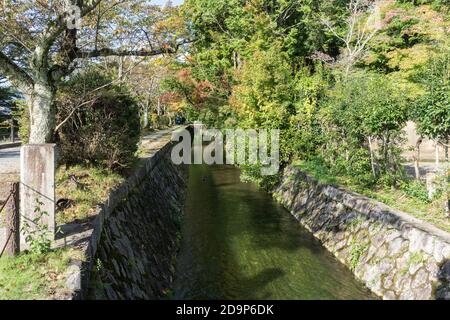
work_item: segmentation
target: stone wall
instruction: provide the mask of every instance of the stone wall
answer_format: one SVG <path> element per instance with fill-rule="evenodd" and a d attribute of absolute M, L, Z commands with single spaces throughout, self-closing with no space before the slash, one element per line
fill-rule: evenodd
<path fill-rule="evenodd" d="M 175 259 L 179 248 L 180 228 L 186 188 L 187 171 L 185 166 L 175 166 L 170 159 L 170 153 L 173 145 L 170 141 L 170 133 L 164 136 L 154 135 L 147 140 L 152 141 L 152 147 L 145 151 L 150 153 L 142 159 L 139 168 L 118 188 L 111 192 L 108 200 L 100 206 L 98 216 L 89 230 L 63 241 L 65 246 L 79 247 L 85 251 L 86 261 L 73 261 L 66 273 L 67 283 L 66 287 L 72 292 L 72 299 L 159 299 L 170 295 Z M 159 143 L 156 147 L 154 141 Z"/>
<path fill-rule="evenodd" d="M 98 299 L 154 299 L 163 298 L 170 295 L 176 257 L 179 246 L 180 226 L 184 201 L 185 179 L 180 167 L 175 167 L 169 159 L 170 154 L 165 153 L 163 157 L 146 176 L 142 183 L 132 189 L 126 198 L 117 206 L 104 226 L 91 277 L 89 298 Z"/>
<path fill-rule="evenodd" d="M 450 235 L 434 226 L 360 195 L 329 185 L 319 183 L 294 167 L 289 167 L 284 170 L 282 183 L 274 190 L 274 197 L 280 202 L 331 252 L 377 295 L 385 299 L 450 299 Z"/>

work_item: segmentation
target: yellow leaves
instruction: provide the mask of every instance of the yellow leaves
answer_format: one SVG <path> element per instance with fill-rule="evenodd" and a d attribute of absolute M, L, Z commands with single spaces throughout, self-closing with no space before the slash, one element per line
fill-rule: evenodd
<path fill-rule="evenodd" d="M 429 5 L 425 5 L 419 7 L 415 10 L 414 15 L 419 20 L 418 24 L 411 27 L 411 32 L 421 34 L 427 35 L 430 39 L 437 40 L 444 40 L 448 35 L 447 33 L 450 27 L 450 23 L 448 17 L 445 17 L 444 14 L 433 10 Z"/>
<path fill-rule="evenodd" d="M 394 72 L 389 75 L 391 82 L 395 84 L 395 89 L 397 93 L 407 99 L 411 100 L 415 99 L 424 93 L 422 86 L 414 82 L 409 81 L 406 77 L 404 72 Z"/>
<path fill-rule="evenodd" d="M 393 69 L 398 68 L 402 70 L 409 70 L 419 65 L 426 63 L 430 56 L 432 47 L 426 44 L 418 44 L 410 48 L 398 49 L 387 53 L 386 56 L 389 60 L 388 66 Z"/>

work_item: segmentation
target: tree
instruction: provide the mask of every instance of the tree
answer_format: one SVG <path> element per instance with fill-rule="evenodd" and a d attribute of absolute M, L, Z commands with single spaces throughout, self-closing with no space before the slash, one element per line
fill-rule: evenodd
<path fill-rule="evenodd" d="M 15 111 L 16 113 L 16 105 L 15 100 L 19 98 L 18 94 L 13 88 L 9 87 L 1 86 L 0 84 L 0 131 L 2 135 L 8 131 L 12 142 L 14 140 L 15 132 L 14 132 L 16 116 Z"/>
<path fill-rule="evenodd" d="M 345 76 L 348 76 L 350 70 L 358 59 L 362 57 L 366 50 L 369 42 L 377 33 L 382 27 L 380 12 L 380 1 L 366 0 L 351 0 L 348 2 L 346 15 L 344 32 L 341 32 L 339 27 L 335 26 L 328 18 L 322 18 L 322 22 L 332 33 L 336 37 L 345 45 L 342 53 L 338 62 L 343 66 Z"/>
<path fill-rule="evenodd" d="M 139 116 L 137 102 L 129 91 L 128 87 L 113 81 L 115 75 L 109 70 L 104 71 L 97 65 L 93 65 L 82 70 L 61 86 L 56 98 L 57 111 L 56 120 L 65 125 L 59 127 L 57 139 L 60 149 L 61 162 L 69 165 L 87 163 L 105 166 L 111 169 L 121 171 L 129 167 L 135 159 L 135 154 L 140 136 Z"/>
<path fill-rule="evenodd" d="M 335 162 L 342 163 L 343 171 L 352 176 L 359 175 L 364 181 L 365 172 L 356 168 L 367 167 L 364 163 L 371 163 L 368 167 L 372 172 L 372 180 L 375 180 L 384 174 L 391 174 L 400 171 L 398 141 L 407 118 L 406 106 L 405 102 L 391 81 L 384 76 L 376 73 L 357 72 L 352 74 L 344 81 L 338 82 L 328 95 L 328 104 L 322 112 L 325 116 L 325 127 L 329 129 L 324 133 L 328 144 L 337 158 Z M 377 153 L 376 145 L 380 146 Z"/>
<path fill-rule="evenodd" d="M 417 129 L 418 133 L 431 139 L 437 141 L 443 145 L 448 147 L 450 136 L 450 52 L 445 52 L 431 59 L 427 65 L 420 70 L 418 80 L 425 88 L 425 93 L 417 99 L 415 106 L 413 117 L 417 125 Z"/>
<path fill-rule="evenodd" d="M 162 81 L 171 76 L 172 72 L 170 68 L 171 58 L 158 58 L 160 57 L 147 61 L 139 65 L 131 71 L 127 77 L 127 82 L 138 102 L 140 111 L 142 127 L 146 129 L 149 125 L 149 114 L 154 113 L 161 116 L 161 103 Z"/>
<path fill-rule="evenodd" d="M 445 147 L 445 174 L 449 180 L 449 158 L 450 136 L 450 52 L 447 45 L 437 56 L 430 59 L 427 65 L 422 68 L 418 74 L 417 81 L 423 85 L 425 89 L 425 93 L 417 100 L 413 112 L 413 117 L 417 126 L 417 130 L 420 135 L 424 136 L 436 141 Z M 448 197 L 447 182 L 445 186 L 446 202 L 445 209 L 448 215 L 450 215 L 450 202 Z"/>
<path fill-rule="evenodd" d="M 55 94 L 60 82 L 80 66 L 85 59 L 96 59 L 109 56 L 152 56 L 175 52 L 185 42 L 177 42 L 178 34 L 169 28 L 172 25 L 158 26 L 159 20 L 167 18 L 167 14 L 160 10 L 175 10 L 171 8 L 164 9 L 151 5 L 149 1 L 105 0 L 58 0 L 49 2 L 25 0 L 21 2 L 6 0 L 1 7 L 0 24 L 0 74 L 8 78 L 25 96 L 30 114 L 30 143 L 47 143 L 53 141 L 55 125 L 55 108 L 54 104 Z M 82 27 L 78 28 L 78 16 L 82 22 Z"/>

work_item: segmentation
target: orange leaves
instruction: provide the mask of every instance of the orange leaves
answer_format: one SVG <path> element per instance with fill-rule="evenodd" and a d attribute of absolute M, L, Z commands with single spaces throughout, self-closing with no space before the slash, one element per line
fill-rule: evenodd
<path fill-rule="evenodd" d="M 196 99 L 200 100 L 204 100 L 208 98 L 211 92 L 214 88 L 214 87 L 209 81 L 205 80 L 206 81 L 197 82 L 197 86 L 195 87 L 194 96 Z"/>
<path fill-rule="evenodd" d="M 206 80 L 197 80 L 192 74 L 191 70 L 187 68 L 183 68 L 177 72 L 175 78 L 179 84 L 179 88 L 182 94 L 177 96 L 182 100 L 184 98 L 192 105 L 197 108 L 202 108 L 206 101 L 211 98 L 212 95 L 216 88 L 210 81 Z"/>

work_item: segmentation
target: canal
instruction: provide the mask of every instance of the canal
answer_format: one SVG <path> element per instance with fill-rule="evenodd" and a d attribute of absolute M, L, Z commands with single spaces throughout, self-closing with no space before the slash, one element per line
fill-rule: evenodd
<path fill-rule="evenodd" d="M 373 295 L 340 263 L 305 229 L 283 208 L 268 195 L 252 184 L 239 182 L 240 170 L 230 166 L 216 166 L 194 165 L 190 167 L 190 174 L 182 234 L 182 245 L 177 262 L 174 290 L 174 299 L 374 299 Z"/>

